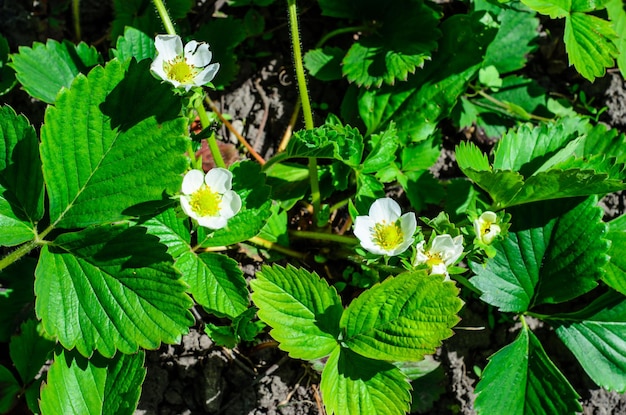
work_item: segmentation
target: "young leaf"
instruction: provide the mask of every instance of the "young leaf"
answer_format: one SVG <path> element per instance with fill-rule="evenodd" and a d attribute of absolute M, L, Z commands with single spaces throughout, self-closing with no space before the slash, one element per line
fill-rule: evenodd
<path fill-rule="evenodd" d="M 618 55 L 618 50 L 614 42 L 618 37 L 609 22 L 593 15 L 575 12 L 566 17 L 564 39 L 569 61 L 583 77 L 592 82 L 598 77 L 604 76 L 606 69 L 614 66 L 614 60 Z"/>
<path fill-rule="evenodd" d="M 46 44 L 35 42 L 32 48 L 21 46 L 18 53 L 11 55 L 12 63 L 8 64 L 16 71 L 16 77 L 26 91 L 32 96 L 50 104 L 54 103 L 59 92 L 63 87 L 69 88 L 75 78 L 79 73 L 84 72 L 101 62 L 101 58 L 95 47 L 80 43 L 77 47 L 67 40 L 60 43 L 53 39 L 48 39 Z"/>
<path fill-rule="evenodd" d="M 34 129 L 23 115 L 18 116 L 10 106 L 1 106 L 0 111 L 0 197 L 0 245 L 11 246 L 33 239 L 35 224 L 43 215 L 43 177 L 41 171 L 41 161 L 39 155 L 39 143 Z"/>
<path fill-rule="evenodd" d="M 111 50 L 111 55 L 116 58 L 121 62 L 129 61 L 131 58 L 135 58 L 137 62 L 147 59 L 154 59 L 156 52 L 153 39 L 143 32 L 133 27 L 126 27 L 124 30 L 124 35 L 117 39 L 116 49 Z"/>
<path fill-rule="evenodd" d="M 363 293 L 351 303 L 342 316 L 340 325 L 343 331 L 342 345 L 361 355 L 373 359 L 383 360 L 414 361 L 421 360 L 425 355 L 434 353 L 440 342 L 453 334 L 451 328 L 460 320 L 456 314 L 464 303 L 459 299 L 459 289 L 451 282 L 443 282 L 443 277 L 426 275 L 422 272 L 407 272 L 394 277 L 390 277 L 381 283 L 373 286 Z"/>
<path fill-rule="evenodd" d="M 515 219 L 505 240 L 494 244 L 497 254 L 485 264 L 470 262 L 470 267 L 476 275 L 469 281 L 482 292 L 481 299 L 505 312 L 525 312 L 535 305 L 560 303 L 572 299 L 593 289 L 602 275 L 602 268 L 607 260 L 608 242 L 605 238 L 606 226 L 602 220 L 602 209 L 597 206 L 597 198 L 592 197 L 582 200 L 561 201 L 558 205 L 548 202 L 535 203 L 510 211 Z"/>
<path fill-rule="evenodd" d="M 258 315 L 261 320 L 273 328 L 270 333 L 279 343 L 279 347 L 294 358 L 307 359 L 315 359 L 327 356 L 337 347 L 337 339 L 339 335 L 339 321 L 343 310 L 340 298 L 334 288 L 316 274 L 290 266 L 286 268 L 278 266 L 264 267 L 250 283 L 253 290 L 252 300 L 259 309 Z"/>
<path fill-rule="evenodd" d="M 396 367 L 390 363 L 367 358 L 359 355 L 351 350 L 336 346 L 332 352 L 324 368 L 320 385 L 323 399 L 328 415 L 391 415 L 404 414 L 409 410 L 410 396 L 410 385 L 407 377 Z"/>
<path fill-rule="evenodd" d="M 198 242 L 203 247 L 226 246 L 245 241 L 257 235 L 271 215 L 270 187 L 265 184 L 265 175 L 261 172 L 261 168 L 257 163 L 250 161 L 244 161 L 234 164 L 231 168 L 233 175 L 232 189 L 240 195 L 242 202 L 242 208 L 234 217 L 228 220 L 228 225 L 224 228 L 214 231 L 204 228 L 198 228 Z"/>
<path fill-rule="evenodd" d="M 50 202 L 50 220 L 54 226 L 73 228 L 119 220 L 141 212 L 140 205 L 146 202 L 163 200 L 165 191 L 171 193 L 179 190 L 183 171 L 187 163 L 183 153 L 185 142 L 184 131 L 187 122 L 181 118 L 170 120 L 172 101 L 179 100 L 172 94 L 159 94 L 159 102 L 153 102 L 150 111 L 135 102 L 142 102 L 145 92 L 133 88 L 124 97 L 117 88 L 124 76 L 123 68 L 117 60 L 112 60 L 105 68 L 97 67 L 86 77 L 80 74 L 70 89 L 59 95 L 56 106 L 47 108 L 42 134 L 41 153 Z M 147 72 L 142 75 L 132 74 L 132 79 L 150 78 L 158 91 L 161 85 Z M 138 72 L 145 64 L 130 65 Z M 111 95 L 120 98 L 114 102 L 108 101 Z M 129 153 L 133 155 L 133 163 L 128 162 Z M 158 153 L 158 163 L 154 159 Z"/>
<path fill-rule="evenodd" d="M 145 355 L 142 351 L 131 355 L 119 354 L 110 360 L 105 359 L 100 356 L 95 356 L 88 360 L 74 352 L 63 350 L 55 352 L 54 361 L 49 370 L 47 380 L 42 389 L 40 402 L 42 414 L 55 415 L 127 414 L 133 415 L 141 392 L 141 385 L 145 377 L 146 371 L 143 365 Z"/>
<path fill-rule="evenodd" d="M 491 42 L 496 31 L 487 27 L 481 22 L 484 12 L 468 15 L 455 15 L 443 22 L 441 26 L 443 35 L 432 61 L 425 64 L 424 68 L 401 84 L 361 91 L 358 104 L 359 112 L 367 129 L 367 135 L 386 129 L 391 122 L 395 123 L 401 142 L 420 141 L 426 139 L 434 130 L 438 122 L 451 111 L 460 95 L 466 90 L 467 84 L 474 76 L 481 66 L 486 47 Z"/>
<path fill-rule="evenodd" d="M 475 408 L 478 414 L 486 415 L 504 413 L 511 415 L 537 414 L 554 415 L 570 414 L 582 411 L 578 395 L 563 375 L 548 357 L 536 336 L 524 324 L 517 339 L 512 343 L 504 347 L 491 357 L 476 388 L 476 395 Z"/>
<path fill-rule="evenodd" d="M 600 386 L 608 390 L 614 390 L 622 394 L 626 389 L 626 346 L 623 340 L 626 335 L 626 300 L 622 294 L 609 293 L 594 301 L 584 309 L 574 313 L 557 315 L 549 318 L 549 322 L 555 327 L 556 334 L 572 352 L 593 381 Z"/>
<path fill-rule="evenodd" d="M 57 337 L 62 345 L 69 349 L 76 347 L 81 354 L 89 357 L 96 350 L 106 357 L 112 357 L 118 349 L 124 353 L 135 353 L 139 347 L 156 348 L 161 342 L 176 343 L 194 321 L 189 310 L 193 302 L 185 293 L 185 287 L 171 264 L 171 258 L 165 251 L 165 246 L 159 243 L 156 237 L 146 234 L 146 228 L 121 225 L 89 228 L 80 232 L 63 234 L 54 241 L 53 246 L 44 246 L 36 271 L 35 289 L 36 297 L 36 311 L 48 333 Z"/>
<path fill-rule="evenodd" d="M 349 126 L 345 126 L 331 121 L 321 126 L 311 130 L 303 130 L 296 132 L 289 142 L 285 153 L 291 158 L 311 157 L 322 158 L 333 158 L 343 162 L 352 167 L 358 166 L 361 162 L 364 147 L 363 138 L 357 129 Z"/>
<path fill-rule="evenodd" d="M 377 24 L 376 32 L 367 36 L 363 36 L 351 46 L 344 58 L 341 66 L 343 74 L 348 80 L 366 88 L 373 87 L 379 87 L 383 84 L 392 85 L 398 81 L 405 81 L 409 73 L 415 73 L 416 69 L 421 68 L 426 60 L 430 59 L 433 51 L 437 46 L 437 41 L 441 35 L 438 25 L 441 14 L 433 8 L 421 1 L 406 2 L 399 0 L 391 0 L 385 7 L 380 9 L 375 17 Z M 413 17 L 407 20 L 407 15 Z"/>
<path fill-rule="evenodd" d="M 28 384 L 36 377 L 47 360 L 50 353 L 54 348 L 55 343 L 44 336 L 39 323 L 33 319 L 30 319 L 21 325 L 19 334 L 12 337 L 9 345 L 10 355 L 13 362 L 24 384 Z"/>

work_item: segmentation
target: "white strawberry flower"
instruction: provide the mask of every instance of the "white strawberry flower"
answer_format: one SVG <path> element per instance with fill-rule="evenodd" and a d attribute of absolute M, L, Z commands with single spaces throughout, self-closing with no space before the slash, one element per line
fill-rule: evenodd
<path fill-rule="evenodd" d="M 229 219 L 236 215 L 241 208 L 242 204 L 240 196 L 232 190 L 232 174 L 229 170 L 222 168 L 212 168 L 206 175 L 200 170 L 191 170 L 184 176 L 182 184 L 182 194 L 180 198 L 183 211 L 201 226 L 213 229 L 220 229 L 225 227 Z"/>
<path fill-rule="evenodd" d="M 390 198 L 382 198 L 375 201 L 371 206 L 369 212 L 369 216 L 357 216 L 354 223 L 354 234 L 360 241 L 361 246 L 369 252 L 380 255 L 394 256 L 403 253 L 414 241 L 413 235 L 417 226 L 416 218 L 413 212 L 406 213 L 401 216 L 401 209 L 397 202 Z"/>
<path fill-rule="evenodd" d="M 489 211 L 485 211 L 473 222 L 476 235 L 479 241 L 486 245 L 490 245 L 493 241 L 501 232 L 501 227 L 498 223 L 498 218 L 495 212 Z"/>
<path fill-rule="evenodd" d="M 189 42 L 183 47 L 182 41 L 180 37 L 176 35 L 157 35 L 155 39 L 155 46 L 157 51 L 157 55 L 153 61 L 150 68 L 153 73 L 160 78 L 173 84 L 175 88 L 182 87 L 188 92 L 193 86 L 203 86 L 210 82 L 215 76 L 220 66 L 219 63 L 210 64 L 212 57 L 212 53 L 209 49 L 209 45 L 204 43 L 193 40 Z"/>
<path fill-rule="evenodd" d="M 416 246 L 417 250 L 415 265 L 420 265 L 424 264 L 428 265 L 431 274 L 437 274 L 444 275 L 449 279 L 448 267 L 454 265 L 459 259 L 463 252 L 463 237 L 460 235 L 454 238 L 447 234 L 437 235 L 433 240 L 429 249 L 425 249 L 426 242 L 422 241 Z"/>

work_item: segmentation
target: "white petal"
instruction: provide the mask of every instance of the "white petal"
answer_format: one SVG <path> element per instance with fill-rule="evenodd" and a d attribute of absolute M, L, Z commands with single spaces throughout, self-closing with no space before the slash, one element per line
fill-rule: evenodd
<path fill-rule="evenodd" d="M 415 232 L 417 225 L 415 213 L 411 212 L 406 213 L 400 217 L 400 224 L 401 230 L 405 239 L 411 238 Z"/>
<path fill-rule="evenodd" d="M 182 184 L 182 193 L 186 195 L 190 195 L 200 189 L 204 182 L 205 176 L 204 172 L 196 169 L 191 170 L 184 176 Z"/>
<path fill-rule="evenodd" d="M 211 61 L 212 57 L 212 53 L 209 49 L 209 45 L 205 43 L 199 43 L 195 41 L 191 41 L 186 45 L 185 50 L 185 56 L 187 63 L 192 65 L 196 67 L 204 67 L 208 65 Z M 193 44 L 193 48 L 189 46 Z"/>
<path fill-rule="evenodd" d="M 440 263 L 436 264 L 432 267 L 431 274 L 436 274 L 443 275 L 447 276 L 445 280 L 450 280 L 448 271 L 447 273 L 447 268 L 445 264 L 443 263 Z"/>
<path fill-rule="evenodd" d="M 218 193 L 223 194 L 232 189 L 232 173 L 228 170 L 223 168 L 219 168 L 214 168 L 209 171 L 204 179 L 205 182 L 210 188 Z"/>
<path fill-rule="evenodd" d="M 203 70 L 194 78 L 194 82 L 196 86 L 203 86 L 212 81 L 217 73 L 220 67 L 219 63 L 215 63 L 208 66 Z"/>
<path fill-rule="evenodd" d="M 483 221 L 484 222 L 493 223 L 497 222 L 497 216 L 494 212 L 490 211 L 486 211 L 482 213 L 479 219 Z"/>
<path fill-rule="evenodd" d="M 162 59 L 161 55 L 158 55 L 153 61 L 150 67 L 151 72 L 153 73 L 160 78 L 164 80 L 168 80 L 167 75 L 164 70 L 163 67 L 164 60 Z"/>
<path fill-rule="evenodd" d="M 450 266 L 457 262 L 463 252 L 463 237 L 464 236 L 460 235 L 451 240 L 453 246 L 449 248 L 444 252 L 442 252 L 443 259 L 446 265 Z"/>
<path fill-rule="evenodd" d="M 224 228 L 227 224 L 227 219 L 223 217 L 219 216 L 204 216 L 206 217 L 201 217 L 197 219 L 198 225 L 212 229 L 219 229 Z"/>
<path fill-rule="evenodd" d="M 395 248 L 389 251 L 387 255 L 391 256 L 395 256 L 400 254 L 407 250 L 413 243 L 414 242 L 414 238 L 408 238 L 410 239 L 405 239 L 402 243 Z"/>
<path fill-rule="evenodd" d="M 354 228 L 353 232 L 356 237 L 361 241 L 366 240 L 372 240 L 372 236 L 371 229 L 375 226 L 375 222 L 368 216 L 356 216 L 354 223 Z"/>
<path fill-rule="evenodd" d="M 185 196 L 181 196 L 180 200 L 181 202 L 181 206 L 184 212 L 190 217 L 194 219 L 198 219 L 198 216 L 192 209 L 189 202 L 189 198 Z"/>
<path fill-rule="evenodd" d="M 390 198 L 382 198 L 376 200 L 371 206 L 369 211 L 369 215 L 376 223 L 387 222 L 394 222 L 400 217 L 401 211 L 399 204 Z"/>
<path fill-rule="evenodd" d="M 159 55 L 163 60 L 167 61 L 171 61 L 177 56 L 182 55 L 183 51 L 183 47 L 181 38 L 176 35 L 158 35 L 155 39 L 155 47 Z"/>
<path fill-rule="evenodd" d="M 224 192 L 222 199 L 222 203 L 219 215 L 227 219 L 231 218 L 237 214 L 240 211 L 242 204 L 240 196 L 235 192 L 231 190 Z"/>

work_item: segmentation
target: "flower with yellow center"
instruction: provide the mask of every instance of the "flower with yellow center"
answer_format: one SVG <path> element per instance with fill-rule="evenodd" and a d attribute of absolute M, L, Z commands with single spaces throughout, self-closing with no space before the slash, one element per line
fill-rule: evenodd
<path fill-rule="evenodd" d="M 229 219 L 236 215 L 241 208 L 242 204 L 240 196 L 232 190 L 232 174 L 229 170 L 222 168 L 213 168 L 205 175 L 203 171 L 197 170 L 191 170 L 184 176 L 182 186 L 181 205 L 184 212 L 189 216 L 197 221 L 200 226 L 212 229 L 220 229 L 226 226 Z"/>
<path fill-rule="evenodd" d="M 494 240 L 501 232 L 501 228 L 498 223 L 498 218 L 495 212 L 490 211 L 486 211 L 481 214 L 481 216 L 474 221 L 474 227 L 477 239 L 486 245 L 490 245 Z"/>
<path fill-rule="evenodd" d="M 414 241 L 413 235 L 417 226 L 416 218 L 414 213 L 410 212 L 400 216 L 401 212 L 400 206 L 391 198 L 383 198 L 375 201 L 370 208 L 369 212 L 369 216 L 357 216 L 354 223 L 354 234 L 360 241 L 361 246 L 368 251 L 374 254 L 392 256 L 398 255 L 405 251 Z"/>
<path fill-rule="evenodd" d="M 415 263 L 417 265 L 426 264 L 430 270 L 430 274 L 436 274 L 445 275 L 447 281 L 449 278 L 448 267 L 454 265 L 460 258 L 463 252 L 463 237 L 460 235 L 454 238 L 447 234 L 442 235 L 437 235 L 432 241 L 430 248 L 426 251 L 425 246 L 426 241 L 422 241 L 416 246 L 417 252 Z"/>
<path fill-rule="evenodd" d="M 212 57 L 212 53 L 209 49 L 209 45 L 192 40 L 183 47 L 182 41 L 180 37 L 176 35 L 158 35 L 155 39 L 155 47 L 157 51 L 157 55 L 153 61 L 150 68 L 153 73 L 160 78 L 173 84 L 176 88 L 182 87 L 188 92 L 192 86 L 203 86 L 210 82 L 215 76 L 219 68 L 219 63 L 210 64 Z"/>

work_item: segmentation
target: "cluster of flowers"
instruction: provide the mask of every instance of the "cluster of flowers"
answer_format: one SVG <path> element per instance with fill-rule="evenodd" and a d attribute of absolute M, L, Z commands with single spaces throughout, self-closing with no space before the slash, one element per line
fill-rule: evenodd
<path fill-rule="evenodd" d="M 390 198 L 380 198 L 371 205 L 368 216 L 357 216 L 354 225 L 354 234 L 359 240 L 362 247 L 373 254 L 391 256 L 396 256 L 406 251 L 415 241 L 414 235 L 417 228 L 416 215 L 412 212 L 401 215 L 401 209 L 397 202 Z M 414 266 L 426 265 L 431 273 L 445 275 L 449 279 L 448 269 L 459 261 L 464 251 L 462 234 L 454 237 L 448 234 L 436 235 L 428 244 L 424 239 L 416 245 L 416 252 L 413 262 Z M 486 211 L 473 222 L 474 228 L 478 242 L 485 245 L 490 245 L 501 232 L 497 216 L 494 212 Z"/>

